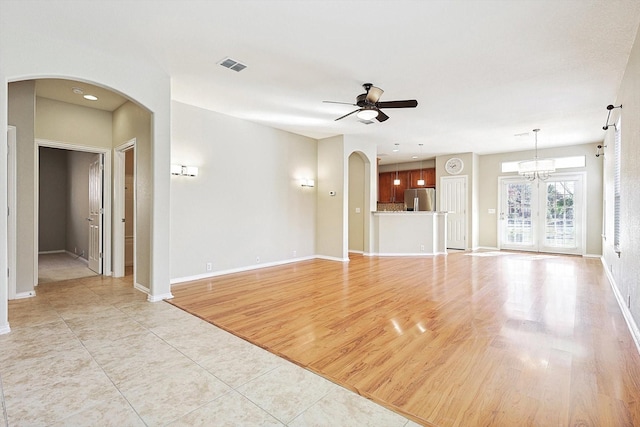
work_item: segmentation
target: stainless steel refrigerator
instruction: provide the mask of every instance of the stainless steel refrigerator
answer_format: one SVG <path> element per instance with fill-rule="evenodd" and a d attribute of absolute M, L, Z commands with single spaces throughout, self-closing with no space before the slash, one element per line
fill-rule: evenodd
<path fill-rule="evenodd" d="M 435 189 L 431 188 L 420 188 L 416 189 L 406 189 L 404 193 L 404 202 L 406 211 L 435 211 L 436 206 L 435 193 Z"/>

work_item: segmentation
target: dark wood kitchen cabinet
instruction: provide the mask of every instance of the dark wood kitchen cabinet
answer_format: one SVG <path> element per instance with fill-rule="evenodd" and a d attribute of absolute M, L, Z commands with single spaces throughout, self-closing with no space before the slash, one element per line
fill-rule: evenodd
<path fill-rule="evenodd" d="M 420 169 L 412 170 L 398 171 L 397 176 L 400 181 L 400 185 L 393 185 L 396 178 L 396 171 L 379 173 L 378 182 L 378 202 L 385 203 L 404 203 L 404 190 L 411 188 L 431 188 L 435 187 L 435 168 L 422 169 L 422 176 L 425 181 L 425 186 L 419 186 L 416 181 L 420 178 Z"/>

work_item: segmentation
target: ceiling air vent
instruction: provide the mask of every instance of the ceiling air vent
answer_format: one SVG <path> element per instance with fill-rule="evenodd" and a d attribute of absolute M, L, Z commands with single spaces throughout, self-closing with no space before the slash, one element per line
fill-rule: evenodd
<path fill-rule="evenodd" d="M 220 62 L 218 63 L 221 65 L 237 72 L 241 71 L 247 67 L 247 66 L 230 58 L 226 58 Z"/>

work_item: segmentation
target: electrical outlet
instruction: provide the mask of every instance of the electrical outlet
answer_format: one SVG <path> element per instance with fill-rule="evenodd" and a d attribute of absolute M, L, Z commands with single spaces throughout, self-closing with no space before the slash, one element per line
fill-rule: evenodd
<path fill-rule="evenodd" d="M 74 247 L 74 254 L 77 254 L 77 247 Z"/>
<path fill-rule="evenodd" d="M 206 265 L 206 271 L 212 271 L 212 264 L 211 262 L 207 262 Z"/>
<path fill-rule="evenodd" d="M 420 245 L 420 250 L 424 252 L 425 250 L 425 246 L 424 245 Z"/>
<path fill-rule="evenodd" d="M 295 250 L 292 251 L 292 256 L 295 257 L 297 256 L 297 251 Z"/>
<path fill-rule="evenodd" d="M 260 258 L 258 255 L 256 258 L 256 263 L 260 263 Z"/>

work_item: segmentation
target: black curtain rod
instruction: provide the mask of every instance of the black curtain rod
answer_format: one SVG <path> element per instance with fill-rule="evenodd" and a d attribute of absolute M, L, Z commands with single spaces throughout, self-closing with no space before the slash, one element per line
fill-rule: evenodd
<path fill-rule="evenodd" d="M 615 126 L 613 127 L 617 129 L 615 123 L 609 124 L 610 115 L 612 110 L 616 108 L 622 108 L 622 104 L 618 106 L 617 107 L 613 105 L 609 105 L 606 107 L 608 111 L 607 120 L 606 118 L 605 126 L 603 126 L 603 130 L 608 130 L 609 126 Z"/>

